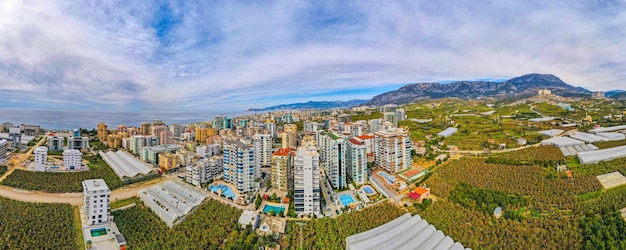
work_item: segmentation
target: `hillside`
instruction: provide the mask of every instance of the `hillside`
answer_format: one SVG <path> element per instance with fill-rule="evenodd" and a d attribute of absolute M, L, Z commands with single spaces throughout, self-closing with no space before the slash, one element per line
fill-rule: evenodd
<path fill-rule="evenodd" d="M 368 102 L 368 100 L 362 100 L 354 99 L 356 100 L 342 101 L 310 101 L 305 103 L 301 103 L 283 104 L 269 107 L 261 108 L 251 108 L 247 111 L 265 111 L 288 110 L 313 109 L 321 109 L 344 108 L 349 108 L 361 105 L 362 104 Z"/>
<path fill-rule="evenodd" d="M 535 95 L 539 89 L 549 89 L 555 94 L 563 96 L 588 96 L 591 92 L 585 89 L 572 86 L 564 82 L 559 78 L 550 74 L 528 74 L 522 76 L 513 78 L 503 82 L 471 81 L 460 81 L 447 84 L 435 83 L 419 83 L 406 85 L 397 90 L 388 92 L 376 96 L 367 104 L 374 105 L 397 104 L 403 104 L 425 99 L 433 99 L 453 97 L 460 98 L 497 97 L 506 97 L 528 95 Z"/>

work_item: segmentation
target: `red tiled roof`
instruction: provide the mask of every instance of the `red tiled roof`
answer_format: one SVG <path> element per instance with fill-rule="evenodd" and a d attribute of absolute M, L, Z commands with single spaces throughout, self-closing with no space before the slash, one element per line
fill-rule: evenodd
<path fill-rule="evenodd" d="M 428 192 L 429 192 L 429 190 L 425 188 L 421 187 L 418 187 L 414 189 L 410 192 L 415 193 L 420 195 L 420 196 Z"/>
<path fill-rule="evenodd" d="M 369 139 L 373 139 L 376 137 L 373 135 L 365 135 L 357 137 L 363 140 Z"/>
<path fill-rule="evenodd" d="M 422 196 L 416 193 L 411 192 L 408 196 L 412 199 L 415 200 L 419 199 L 420 196 Z"/>
<path fill-rule="evenodd" d="M 350 138 L 349 141 L 353 144 L 359 145 L 363 145 L 365 144 L 353 138 Z"/>
<path fill-rule="evenodd" d="M 290 148 L 280 148 L 280 149 L 272 154 L 275 156 L 286 156 L 293 150 Z"/>

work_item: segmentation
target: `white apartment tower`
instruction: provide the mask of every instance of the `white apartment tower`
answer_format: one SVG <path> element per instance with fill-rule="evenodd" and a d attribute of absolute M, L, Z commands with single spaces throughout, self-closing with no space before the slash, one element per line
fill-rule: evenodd
<path fill-rule="evenodd" d="M 6 155 L 8 147 L 8 141 L 4 139 L 0 139 L 0 160 L 6 158 Z"/>
<path fill-rule="evenodd" d="M 259 178 L 260 176 L 260 166 L 270 166 L 272 162 L 273 144 L 272 136 L 269 134 L 257 134 L 253 136 L 255 156 L 256 163 L 254 164 L 258 167 L 254 177 Z"/>
<path fill-rule="evenodd" d="M 87 218 L 87 225 L 94 225 L 98 224 L 107 223 L 110 215 L 110 196 L 111 192 L 107 185 L 103 179 L 90 179 L 82 181 L 84 200 L 85 214 Z"/>
<path fill-rule="evenodd" d="M 44 146 L 39 146 L 33 151 L 34 155 L 35 163 L 35 167 L 36 171 L 45 171 L 46 167 L 48 148 Z"/>
<path fill-rule="evenodd" d="M 376 132 L 374 140 L 375 146 L 375 164 L 389 172 L 393 173 L 410 168 L 412 163 L 411 152 L 411 142 L 409 134 L 406 130 L 400 128 L 389 130 Z"/>
<path fill-rule="evenodd" d="M 363 141 L 359 139 L 355 138 L 350 138 L 347 149 L 347 170 L 348 174 L 354 183 L 359 185 L 363 185 L 367 179 L 367 147 Z"/>
<path fill-rule="evenodd" d="M 320 153 L 322 166 L 323 166 L 327 177 L 328 177 L 331 184 L 334 189 L 341 189 L 347 187 L 346 170 L 346 155 L 347 147 L 345 139 L 335 134 L 332 131 L 320 133 L 319 140 Z"/>
<path fill-rule="evenodd" d="M 130 146 L 130 148 L 133 154 L 139 154 L 141 153 L 144 146 L 146 146 L 146 140 L 144 136 L 142 135 L 135 135 L 131 137 Z"/>
<path fill-rule="evenodd" d="M 186 181 L 194 185 L 199 186 L 208 182 L 213 179 L 217 178 L 222 173 L 223 169 L 223 158 L 219 156 L 215 156 L 210 158 L 204 158 L 200 160 L 186 166 Z"/>
<path fill-rule="evenodd" d="M 223 157 L 224 181 L 232 184 L 237 187 L 238 191 L 241 193 L 247 193 L 254 190 L 254 184 L 256 169 L 255 167 L 254 150 L 252 146 L 241 141 L 225 140 L 225 143 L 223 153 Z"/>
<path fill-rule="evenodd" d="M 294 209 L 297 214 L 311 214 L 320 215 L 320 197 L 319 154 L 315 147 L 299 147 L 296 152 L 294 164 Z"/>
<path fill-rule="evenodd" d="M 67 170 L 68 169 L 81 169 L 82 167 L 82 154 L 80 150 L 74 149 L 65 149 L 63 153 L 64 168 Z"/>

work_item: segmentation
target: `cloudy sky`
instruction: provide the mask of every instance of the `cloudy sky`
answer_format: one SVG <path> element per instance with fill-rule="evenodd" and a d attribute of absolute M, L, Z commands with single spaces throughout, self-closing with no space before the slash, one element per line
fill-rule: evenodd
<path fill-rule="evenodd" d="M 626 4 L 621 1 L 307 1 L 40 1 L 2 0 L 0 7 L 0 107 L 17 107 L 70 110 L 179 111 L 229 111 L 302 101 L 368 98 L 382 92 L 395 89 L 405 83 L 481 79 L 505 79 L 529 73 L 553 73 L 570 84 L 595 90 L 626 89 Z"/>

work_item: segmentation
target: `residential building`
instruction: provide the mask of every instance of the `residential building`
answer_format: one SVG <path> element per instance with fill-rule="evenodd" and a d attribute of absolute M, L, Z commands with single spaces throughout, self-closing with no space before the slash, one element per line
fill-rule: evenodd
<path fill-rule="evenodd" d="M 320 147 L 320 159 L 325 172 L 331 184 L 334 189 L 341 189 L 347 187 L 346 153 L 347 149 L 346 142 L 344 138 L 335 134 L 332 131 L 320 133 L 318 146 Z"/>
<path fill-rule="evenodd" d="M 23 134 L 27 136 L 35 136 L 39 135 L 41 129 L 39 125 L 33 125 L 21 124 L 20 126 Z"/>
<path fill-rule="evenodd" d="M 97 126 L 97 136 L 100 141 L 104 143 L 105 143 L 106 139 L 106 137 L 108 134 L 108 128 L 106 124 L 104 123 L 99 123 Z"/>
<path fill-rule="evenodd" d="M 89 145 L 89 138 L 80 136 L 80 133 L 78 129 L 74 130 L 74 136 L 72 136 L 68 137 L 68 139 L 67 148 L 79 150 L 87 149 Z"/>
<path fill-rule="evenodd" d="M 320 156 L 315 147 L 301 147 L 296 151 L 294 165 L 294 209 L 297 214 L 311 214 L 320 215 L 320 198 L 319 165 L 319 158 Z"/>
<path fill-rule="evenodd" d="M 257 170 L 255 174 L 256 178 L 260 177 L 260 170 L 262 166 L 270 166 L 272 162 L 273 141 L 271 135 L 267 134 L 257 134 L 253 136 L 254 149 L 255 153 L 255 159 L 256 161 L 255 166 L 257 166 Z"/>
<path fill-rule="evenodd" d="M 224 181 L 232 184 L 237 187 L 238 191 L 241 193 L 246 193 L 254 190 L 254 182 L 256 170 L 254 155 L 255 157 L 254 148 L 250 145 L 238 140 L 225 140 L 223 152 L 224 177 Z"/>
<path fill-rule="evenodd" d="M 166 131 L 167 131 L 167 127 L 164 125 L 155 125 L 153 124 L 151 128 L 151 135 L 154 136 L 155 136 L 160 138 L 161 132 Z"/>
<path fill-rule="evenodd" d="M 292 172 L 294 155 L 293 149 L 285 149 L 281 148 L 274 152 L 272 158 L 271 178 L 272 188 L 282 191 L 288 191 L 291 187 L 293 183 L 293 176 Z"/>
<path fill-rule="evenodd" d="M 91 179 L 82 181 L 84 200 L 84 205 L 85 213 L 87 220 L 87 225 L 93 225 L 107 223 L 109 219 L 110 215 L 110 196 L 111 192 L 106 183 L 103 179 Z"/>
<path fill-rule="evenodd" d="M 158 164 L 158 155 L 162 153 L 172 153 L 182 148 L 179 145 L 169 144 L 167 145 L 160 145 L 148 147 L 144 147 L 142 152 L 141 159 L 146 162 L 155 166 L 159 165 Z"/>
<path fill-rule="evenodd" d="M 44 146 L 39 146 L 33 151 L 34 155 L 34 157 L 35 167 L 36 171 L 45 171 L 46 167 L 47 161 L 48 148 Z"/>
<path fill-rule="evenodd" d="M 399 126 L 398 125 L 398 121 L 397 114 L 396 112 L 387 112 L 383 113 L 384 120 L 390 122 L 395 127 Z"/>
<path fill-rule="evenodd" d="M 238 224 L 244 229 L 249 225 L 249 227 L 250 225 L 252 230 L 255 230 L 258 226 L 261 219 L 258 213 L 253 211 L 243 210 L 242 214 L 238 220 Z"/>
<path fill-rule="evenodd" d="M 21 139 L 22 137 L 22 132 L 20 127 L 11 125 L 10 127 L 9 125 L 9 138 L 11 141 L 11 148 L 18 148 L 20 145 L 22 141 Z"/>
<path fill-rule="evenodd" d="M 65 146 L 64 139 L 63 137 L 59 137 L 53 134 L 50 134 L 47 138 L 47 145 L 49 150 L 58 151 L 63 150 L 64 146 Z"/>
<path fill-rule="evenodd" d="M 222 156 L 215 156 L 210 158 L 204 158 L 197 161 L 186 166 L 186 181 L 194 185 L 199 186 L 219 177 L 219 176 L 223 174 L 223 165 L 224 161 Z"/>
<path fill-rule="evenodd" d="M 130 148 L 131 152 L 135 154 L 140 154 L 138 153 L 142 152 L 143 148 L 145 145 L 145 137 L 142 135 L 135 135 L 131 137 L 130 144 Z"/>
<path fill-rule="evenodd" d="M 141 135 L 147 136 L 150 135 L 151 131 L 152 124 L 147 122 L 143 122 L 145 123 L 141 123 Z"/>
<path fill-rule="evenodd" d="M 297 146 L 297 126 L 294 124 L 285 124 L 283 128 L 282 143 L 282 148 L 296 148 Z"/>
<path fill-rule="evenodd" d="M 198 146 L 195 148 L 195 152 L 196 156 L 203 157 L 209 157 L 220 154 L 220 146 L 217 144 L 206 144 L 208 145 Z"/>
<path fill-rule="evenodd" d="M 0 139 L 0 160 L 2 160 L 6 158 L 6 154 L 8 149 L 8 141 L 4 139 Z"/>
<path fill-rule="evenodd" d="M 409 134 L 405 129 L 400 128 L 398 129 L 375 132 L 375 159 L 376 165 L 392 173 L 393 173 L 410 168 L 412 164 L 411 151 L 411 142 Z"/>
<path fill-rule="evenodd" d="M 159 134 L 159 140 L 161 145 L 168 144 L 174 144 L 174 137 L 173 132 L 167 131 L 161 131 Z"/>
<path fill-rule="evenodd" d="M 65 149 L 63 152 L 63 159 L 64 165 L 63 165 L 66 170 L 69 169 L 75 170 L 82 169 L 82 154 L 80 150 L 74 149 Z"/>
<path fill-rule="evenodd" d="M 178 163 L 178 158 L 176 154 L 168 153 L 160 153 L 162 154 L 158 154 L 158 164 L 161 170 L 163 171 L 167 171 L 173 169 L 178 168 L 179 164 Z"/>
<path fill-rule="evenodd" d="M 169 126 L 169 130 L 172 134 L 174 138 L 180 138 L 183 132 L 184 132 L 185 126 L 181 124 L 172 124 Z"/>
<path fill-rule="evenodd" d="M 348 144 L 346 158 L 347 168 L 347 172 L 353 182 L 358 185 L 363 185 L 368 178 L 367 169 L 367 146 L 361 141 L 356 138 L 350 138 Z"/>
<path fill-rule="evenodd" d="M 319 124 L 315 122 L 308 121 L 304 121 L 304 123 L 303 128 L 304 132 L 314 132 L 318 130 Z"/>
<path fill-rule="evenodd" d="M 122 141 L 123 135 L 121 134 L 109 134 L 106 138 L 107 146 L 111 149 L 116 149 L 122 147 Z"/>
<path fill-rule="evenodd" d="M 396 117 L 397 121 L 403 121 L 407 119 L 406 113 L 404 109 L 402 108 L 398 108 L 397 110 L 396 108 L 395 114 L 396 112 Z"/>

